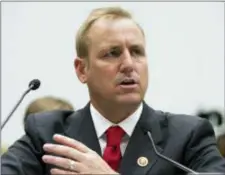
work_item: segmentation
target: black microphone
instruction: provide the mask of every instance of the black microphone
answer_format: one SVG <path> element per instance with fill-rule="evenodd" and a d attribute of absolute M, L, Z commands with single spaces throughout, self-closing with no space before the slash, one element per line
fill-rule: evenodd
<path fill-rule="evenodd" d="M 141 127 L 146 135 L 146 132 L 150 140 L 151 144 L 153 148 L 153 150 L 158 157 L 170 163 L 176 167 L 184 171 L 189 174 L 198 174 L 200 173 L 196 172 L 193 170 L 173 160 L 168 157 L 165 156 L 158 152 L 158 151 L 155 144 L 153 139 L 152 137 L 150 126 L 151 125 L 147 122 L 149 121 L 144 121 L 146 122 L 142 122 L 142 127 Z"/>
<path fill-rule="evenodd" d="M 180 169 L 181 169 L 187 173 L 194 174 L 200 174 L 191 169 L 171 159 L 170 158 L 163 155 L 158 152 L 155 145 L 154 141 L 150 132 L 148 131 L 146 131 L 148 135 L 152 145 L 154 151 L 156 155 L 166 161 L 171 163 L 172 164 L 176 167 Z"/>
<path fill-rule="evenodd" d="M 160 153 L 159 153 L 157 149 L 151 133 L 150 130 L 151 132 L 149 121 L 146 121 L 141 123 L 141 127 L 146 135 L 146 132 L 150 140 L 151 144 L 153 148 L 153 150 L 158 157 L 170 163 L 179 169 L 183 170 L 185 172 L 189 175 L 213 175 L 211 174 L 218 175 L 224 175 L 224 173 L 216 172 L 197 172 L 191 169 L 168 157 L 167 157 L 164 155 Z"/>
<path fill-rule="evenodd" d="M 12 115 L 18 107 L 26 95 L 32 90 L 37 90 L 40 86 L 41 83 L 40 80 L 36 79 L 33 79 L 29 84 L 28 88 L 23 94 L 13 109 L 9 114 L 1 126 L 1 130 L 3 129 L 6 124 L 9 120 Z"/>

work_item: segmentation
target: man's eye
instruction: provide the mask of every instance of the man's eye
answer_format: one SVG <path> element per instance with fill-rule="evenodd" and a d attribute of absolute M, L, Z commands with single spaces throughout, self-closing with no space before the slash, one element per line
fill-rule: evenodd
<path fill-rule="evenodd" d="M 121 55 L 121 51 L 118 49 L 115 49 L 111 50 L 104 55 L 104 57 L 115 57 L 116 58 L 120 56 Z"/>
<path fill-rule="evenodd" d="M 145 55 L 144 51 L 143 51 L 140 49 L 134 49 L 132 50 L 131 51 L 131 55 L 134 56 L 144 56 Z"/>

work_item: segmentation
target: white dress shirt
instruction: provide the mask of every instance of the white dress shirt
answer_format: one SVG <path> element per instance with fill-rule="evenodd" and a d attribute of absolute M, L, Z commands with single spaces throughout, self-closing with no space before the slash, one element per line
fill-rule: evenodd
<path fill-rule="evenodd" d="M 121 150 L 121 154 L 124 155 L 125 150 L 129 140 L 140 117 L 142 112 L 143 106 L 142 102 L 141 104 L 136 111 L 124 120 L 121 122 L 117 124 L 115 124 L 111 122 L 104 117 L 96 110 L 92 104 L 90 106 L 90 110 L 92 118 L 97 135 L 101 149 L 102 155 L 103 155 L 106 145 L 107 141 L 106 140 L 105 132 L 109 127 L 114 126 L 119 126 L 124 130 L 126 134 L 125 135 L 122 139 L 121 145 L 120 146 Z"/>

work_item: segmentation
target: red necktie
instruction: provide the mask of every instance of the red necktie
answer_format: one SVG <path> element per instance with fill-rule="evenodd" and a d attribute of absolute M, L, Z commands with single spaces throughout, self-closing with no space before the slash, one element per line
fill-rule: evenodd
<path fill-rule="evenodd" d="M 125 133 L 123 129 L 118 126 L 113 126 L 115 127 L 111 127 L 106 131 L 106 135 L 107 143 L 106 147 L 104 151 L 103 158 L 110 166 L 110 167 L 116 171 L 120 168 L 119 167 L 121 160 L 122 156 L 121 155 L 120 145 L 122 138 L 123 137 Z"/>

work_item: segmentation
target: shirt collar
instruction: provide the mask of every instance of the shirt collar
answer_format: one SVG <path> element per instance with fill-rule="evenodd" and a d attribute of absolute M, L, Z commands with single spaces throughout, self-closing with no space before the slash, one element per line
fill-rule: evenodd
<path fill-rule="evenodd" d="M 131 137 L 131 136 L 138 121 L 141 115 L 143 108 L 143 104 L 141 103 L 135 112 L 128 117 L 124 120 L 117 124 L 115 124 L 110 121 L 101 115 L 97 110 L 91 103 L 90 106 L 90 110 L 93 122 L 95 127 L 96 133 L 98 138 L 102 137 L 102 136 L 109 127 L 118 125 L 119 126 L 124 130 L 129 137 Z"/>

